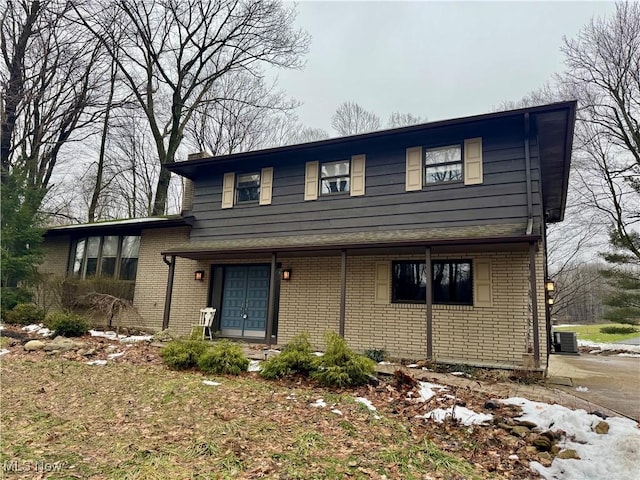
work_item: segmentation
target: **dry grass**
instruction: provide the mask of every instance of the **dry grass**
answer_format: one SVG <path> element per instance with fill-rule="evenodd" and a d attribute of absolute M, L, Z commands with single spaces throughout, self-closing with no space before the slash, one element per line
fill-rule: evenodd
<path fill-rule="evenodd" d="M 478 465 L 443 451 L 423 432 L 419 436 L 405 419 L 379 408 L 380 420 L 355 400 L 353 392 L 324 390 L 302 383 L 265 381 L 253 374 L 238 378 L 208 377 L 220 382 L 219 386 L 206 386 L 200 373 L 174 372 L 155 364 L 110 363 L 103 367 L 57 358 L 32 358 L 23 356 L 2 359 L 2 430 L 1 457 L 7 478 L 96 479 L 301 478 L 389 478 L 418 479 L 493 478 Z M 344 414 L 331 413 L 331 408 L 313 408 L 308 405 L 320 397 Z M 33 470 L 37 467 L 50 469 L 46 475 Z"/>

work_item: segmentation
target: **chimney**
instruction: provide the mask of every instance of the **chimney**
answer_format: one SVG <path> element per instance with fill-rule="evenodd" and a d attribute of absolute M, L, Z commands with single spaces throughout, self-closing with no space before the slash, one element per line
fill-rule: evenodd
<path fill-rule="evenodd" d="M 193 181 L 183 176 L 182 181 L 183 186 L 182 199 L 182 208 L 181 214 L 183 215 L 187 214 L 192 210 L 193 206 L 194 188 Z M 188 154 L 187 161 L 197 160 L 207 158 L 212 156 L 209 152 L 205 151 L 202 151 L 194 153 Z"/>

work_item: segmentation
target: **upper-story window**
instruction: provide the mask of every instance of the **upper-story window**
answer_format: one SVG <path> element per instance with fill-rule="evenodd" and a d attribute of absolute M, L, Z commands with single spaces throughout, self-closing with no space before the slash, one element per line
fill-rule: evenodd
<path fill-rule="evenodd" d="M 260 198 L 260 173 L 251 173 L 247 174 L 237 174 L 236 197 L 236 203 L 254 202 L 258 202 Z"/>
<path fill-rule="evenodd" d="M 350 161 L 347 160 L 323 163 L 320 165 L 320 191 L 321 195 L 326 195 L 336 193 L 348 193 L 350 190 Z"/>
<path fill-rule="evenodd" d="M 69 268 L 69 273 L 80 278 L 85 278 L 95 276 L 111 277 L 129 281 L 134 281 L 136 277 L 140 240 L 140 236 L 111 236 L 93 236 L 76 239 L 72 246 L 72 253 Z"/>
<path fill-rule="evenodd" d="M 463 180 L 463 165 L 462 148 L 460 144 L 453 145 L 435 148 L 425 149 L 424 160 L 424 184 L 451 182 Z"/>

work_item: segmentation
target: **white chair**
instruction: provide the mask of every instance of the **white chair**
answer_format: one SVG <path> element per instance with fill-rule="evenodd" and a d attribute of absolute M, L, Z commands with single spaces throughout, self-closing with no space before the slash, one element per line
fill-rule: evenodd
<path fill-rule="evenodd" d="M 193 326 L 191 332 L 193 335 L 193 329 L 197 328 L 202 330 L 202 338 L 204 341 L 205 333 L 208 329 L 208 335 L 210 340 L 213 340 L 212 331 L 213 321 L 215 317 L 216 309 L 214 308 L 208 307 L 200 310 L 200 314 L 199 323 Z"/>

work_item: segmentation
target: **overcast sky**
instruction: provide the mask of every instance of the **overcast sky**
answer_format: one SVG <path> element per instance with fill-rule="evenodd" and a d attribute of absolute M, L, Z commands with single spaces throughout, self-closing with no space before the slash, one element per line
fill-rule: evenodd
<path fill-rule="evenodd" d="M 302 2 L 297 4 L 298 14 L 297 25 L 311 33 L 312 41 L 305 68 L 301 71 L 280 72 L 278 85 L 291 96 L 303 102 L 297 113 L 305 126 L 331 130 L 329 119 L 341 102 L 351 100 L 379 115 L 385 124 L 390 112 L 397 111 L 411 113 L 434 120 L 486 113 L 505 100 L 518 100 L 550 79 L 553 73 L 563 70 L 563 57 L 560 50 L 563 36 L 574 37 L 591 18 L 613 12 L 614 4 L 610 2 L 371 2 Z"/>

